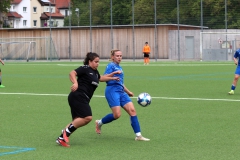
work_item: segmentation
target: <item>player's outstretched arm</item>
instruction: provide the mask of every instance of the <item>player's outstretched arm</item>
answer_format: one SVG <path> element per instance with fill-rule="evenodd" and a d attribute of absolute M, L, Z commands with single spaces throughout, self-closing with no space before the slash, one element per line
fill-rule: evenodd
<path fill-rule="evenodd" d="M 116 74 L 121 74 L 121 71 L 119 70 L 117 71 L 115 71 L 109 74 L 106 74 L 103 76 L 112 77 Z"/>
<path fill-rule="evenodd" d="M 115 71 L 109 74 L 101 75 L 101 76 L 99 80 L 100 82 L 104 82 L 112 80 L 117 80 L 118 81 L 121 79 L 118 77 L 112 77 L 116 74 L 120 74 L 122 72 L 120 71 Z"/>
<path fill-rule="evenodd" d="M 106 75 L 101 75 L 100 79 L 99 80 L 100 82 L 104 82 L 112 80 L 117 80 L 118 81 L 121 79 L 118 77 L 110 77 Z"/>

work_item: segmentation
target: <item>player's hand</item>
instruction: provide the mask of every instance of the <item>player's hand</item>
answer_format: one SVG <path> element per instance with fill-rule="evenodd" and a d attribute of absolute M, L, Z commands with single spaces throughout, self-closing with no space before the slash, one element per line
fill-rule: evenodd
<path fill-rule="evenodd" d="M 131 97 L 133 97 L 135 95 L 131 92 L 130 92 L 127 94 Z"/>
<path fill-rule="evenodd" d="M 112 77 L 112 81 L 113 80 L 119 81 L 121 79 L 118 77 Z"/>
<path fill-rule="evenodd" d="M 71 90 L 72 92 L 76 91 L 78 88 L 78 83 L 74 83 L 73 85 L 72 83 Z"/>

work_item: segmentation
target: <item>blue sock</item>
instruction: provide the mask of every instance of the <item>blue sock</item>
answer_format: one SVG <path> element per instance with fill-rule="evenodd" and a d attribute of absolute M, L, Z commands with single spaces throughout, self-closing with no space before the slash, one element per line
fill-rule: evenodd
<path fill-rule="evenodd" d="M 139 122 L 137 116 L 132 116 L 130 117 L 131 123 L 131 125 L 134 131 L 134 133 L 139 133 L 140 131 L 140 127 Z"/>
<path fill-rule="evenodd" d="M 102 119 L 102 123 L 104 124 L 109 123 L 115 120 L 115 119 L 112 113 L 107 115 L 103 118 Z"/>
<path fill-rule="evenodd" d="M 233 85 L 231 86 L 231 90 L 235 90 L 236 87 Z"/>

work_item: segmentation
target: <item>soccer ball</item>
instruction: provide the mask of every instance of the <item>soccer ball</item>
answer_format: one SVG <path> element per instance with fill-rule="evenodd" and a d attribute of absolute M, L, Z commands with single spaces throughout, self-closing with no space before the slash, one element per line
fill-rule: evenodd
<path fill-rule="evenodd" d="M 151 96 L 147 93 L 143 92 L 145 93 L 140 93 L 137 99 L 138 104 L 142 106 L 142 107 L 146 107 L 151 104 Z"/>

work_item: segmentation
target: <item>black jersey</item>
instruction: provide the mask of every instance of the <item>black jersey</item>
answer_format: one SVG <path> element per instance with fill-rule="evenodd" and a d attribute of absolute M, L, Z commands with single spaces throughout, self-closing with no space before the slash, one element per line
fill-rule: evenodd
<path fill-rule="evenodd" d="M 75 69 L 76 73 L 77 73 L 77 77 L 78 87 L 77 91 L 84 93 L 90 100 L 95 90 L 98 86 L 100 77 L 98 70 L 93 70 L 90 66 L 86 65 L 83 66 L 78 67 L 80 68 Z"/>

